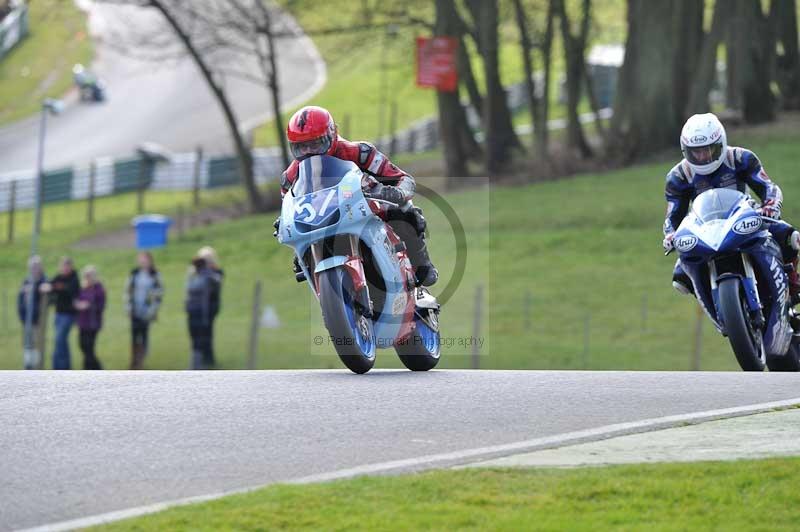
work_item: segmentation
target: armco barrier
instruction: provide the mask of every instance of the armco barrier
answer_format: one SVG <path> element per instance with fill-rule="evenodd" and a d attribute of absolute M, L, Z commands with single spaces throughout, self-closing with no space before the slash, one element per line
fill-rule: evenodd
<path fill-rule="evenodd" d="M 235 157 L 223 156 L 203 157 L 198 162 L 197 153 L 170 154 L 169 160 L 154 160 L 135 157 L 115 160 L 108 158 L 99 158 L 91 164 L 46 171 L 43 177 L 42 202 L 48 203 L 106 196 L 142 190 L 192 190 L 195 186 L 195 174 L 198 178 L 196 185 L 201 190 L 239 184 L 238 162 Z M 13 197 L 15 209 L 32 209 L 35 192 L 35 171 L 23 171 L 0 175 L 0 213 L 11 209 L 10 201 Z M 253 167 L 257 184 L 263 184 L 277 180 L 283 169 L 283 162 L 277 149 L 255 149 L 253 153 Z M 11 195 L 12 181 L 14 190 Z"/>

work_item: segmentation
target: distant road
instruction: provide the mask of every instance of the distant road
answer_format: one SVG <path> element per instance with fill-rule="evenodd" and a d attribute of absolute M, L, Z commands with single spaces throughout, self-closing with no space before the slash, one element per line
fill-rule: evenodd
<path fill-rule="evenodd" d="M 331 478 L 343 470 L 359 472 L 403 471 L 479 460 L 524 449 L 532 439 L 550 438 L 611 425 L 800 397 L 800 379 L 794 374 L 631 372 L 439 371 L 423 374 L 400 371 L 375 371 L 361 377 L 342 371 L 207 372 L 0 372 L 0 530 L 37 526 L 188 497 L 234 490 L 273 482 Z"/>
<path fill-rule="evenodd" d="M 96 43 L 96 59 L 92 69 L 107 83 L 109 100 L 101 104 L 79 103 L 73 93 L 67 110 L 60 116 L 49 121 L 45 166 L 52 168 L 87 162 L 93 158 L 105 156 L 121 157 L 131 155 L 142 141 L 156 142 L 174 151 L 191 151 L 201 144 L 207 153 L 231 152 L 231 145 L 222 113 L 198 70 L 189 58 L 159 64 L 135 59 L 122 55 L 108 45 L 120 27 L 144 28 L 163 23 L 160 16 L 151 9 L 84 2 L 89 9 L 91 34 Z M 297 105 L 318 91 L 325 79 L 325 66 L 310 40 L 301 34 L 296 38 L 279 39 L 279 70 L 282 93 L 287 105 Z M 0 174 L 35 168 L 39 117 L 33 117 L 0 129 Z M 240 122 L 251 126 L 272 116 L 268 93 L 260 85 L 228 77 L 224 82 Z M 295 26 L 289 15 L 281 24 Z"/>

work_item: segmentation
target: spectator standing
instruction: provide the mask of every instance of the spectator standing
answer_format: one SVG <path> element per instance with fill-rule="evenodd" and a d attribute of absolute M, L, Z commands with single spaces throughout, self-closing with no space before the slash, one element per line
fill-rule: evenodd
<path fill-rule="evenodd" d="M 28 274 L 23 282 L 17 297 L 17 311 L 23 330 L 24 368 L 33 369 L 40 367 L 44 347 L 42 343 L 42 330 L 40 326 L 40 317 L 42 308 L 47 302 L 45 294 L 49 288 L 40 257 L 36 255 L 31 257 L 28 262 Z M 28 319 L 30 319 L 30 328 L 26 327 Z M 27 314 L 30 309 L 30 316 Z"/>
<path fill-rule="evenodd" d="M 210 338 L 208 355 L 204 361 L 208 367 L 216 367 L 216 361 L 214 351 L 214 322 L 221 308 L 221 291 L 224 272 L 220 266 L 217 252 L 211 246 L 204 246 L 199 250 L 197 255 L 206 260 L 208 267 L 217 274 L 219 282 L 218 290 L 212 293 L 212 300 L 209 305 L 213 310 L 209 327 L 209 334 Z"/>
<path fill-rule="evenodd" d="M 97 278 L 97 273 L 94 266 L 89 265 L 82 269 L 82 278 L 83 286 L 76 304 L 78 311 L 79 344 L 84 357 L 83 370 L 101 370 L 102 366 L 96 355 L 96 344 L 97 336 L 102 326 L 102 318 L 106 302 L 106 295 L 103 285 Z"/>
<path fill-rule="evenodd" d="M 185 307 L 192 346 L 191 369 L 212 369 L 215 365 L 213 350 L 213 321 L 219 311 L 220 293 L 222 275 L 219 270 L 212 267 L 208 259 L 201 257 L 199 253 L 192 261 L 192 265 L 186 283 L 186 292 Z"/>
<path fill-rule="evenodd" d="M 132 270 L 127 281 L 124 294 L 126 311 L 131 321 L 131 360 L 130 369 L 135 370 L 143 369 L 143 363 L 148 353 L 149 341 L 149 327 L 156 319 L 163 297 L 164 290 L 162 281 L 151 253 L 144 251 L 137 254 L 137 267 Z"/>
<path fill-rule="evenodd" d="M 71 368 L 71 356 L 69 344 L 69 334 L 75 321 L 77 310 L 75 304 L 80 292 L 80 283 L 71 258 L 65 257 L 60 261 L 59 274 L 54 277 L 50 285 L 55 306 L 55 342 L 53 356 L 53 370 L 63 370 Z"/>

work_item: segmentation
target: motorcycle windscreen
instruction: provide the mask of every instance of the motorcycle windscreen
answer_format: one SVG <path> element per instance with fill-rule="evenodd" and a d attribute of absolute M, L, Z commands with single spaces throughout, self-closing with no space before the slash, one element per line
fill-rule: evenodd
<path fill-rule="evenodd" d="M 692 211 L 695 216 L 700 222 L 705 223 L 715 220 L 725 219 L 729 217 L 732 212 L 742 200 L 746 198 L 746 195 L 734 189 L 720 188 L 706 191 L 695 198 L 692 204 Z"/>
<path fill-rule="evenodd" d="M 324 155 L 310 157 L 304 160 L 300 164 L 298 177 L 292 187 L 292 194 L 296 197 L 300 197 L 315 192 L 336 186 L 349 171 L 359 168 L 354 163 L 329 156 Z"/>

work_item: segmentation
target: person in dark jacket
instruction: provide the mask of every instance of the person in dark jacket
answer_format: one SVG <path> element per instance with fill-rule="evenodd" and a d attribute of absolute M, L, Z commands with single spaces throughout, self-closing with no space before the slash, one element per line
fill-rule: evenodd
<path fill-rule="evenodd" d="M 208 353 L 204 359 L 204 362 L 207 367 L 215 367 L 216 361 L 214 351 L 214 322 L 219 312 L 220 307 L 222 283 L 224 278 L 224 272 L 219 263 L 219 259 L 216 250 L 209 246 L 204 246 L 197 251 L 197 256 L 204 259 L 211 270 L 216 273 L 219 281 L 219 286 L 217 290 L 211 294 L 212 299 L 209 306 L 214 310 L 211 316 L 211 322 L 208 329 L 209 335 L 209 349 Z"/>
<path fill-rule="evenodd" d="M 71 369 L 71 355 L 69 345 L 69 334 L 76 318 L 77 310 L 75 303 L 80 293 L 80 283 L 71 258 L 65 257 L 60 261 L 59 274 L 55 276 L 50 284 L 52 295 L 55 305 L 55 344 L 53 354 L 53 370 Z"/>
<path fill-rule="evenodd" d="M 219 312 L 220 304 L 221 273 L 215 269 L 211 267 L 208 260 L 198 255 L 194 258 L 186 284 L 186 295 L 185 306 L 192 345 L 191 369 L 212 369 L 215 364 L 213 356 L 213 334 L 212 329 L 214 319 Z"/>
<path fill-rule="evenodd" d="M 42 340 L 42 330 L 40 326 L 40 318 L 42 306 L 48 302 L 45 295 L 48 289 L 47 279 L 44 273 L 40 256 L 36 255 L 30 258 L 28 262 L 28 275 L 24 280 L 17 297 L 17 311 L 23 330 L 24 368 L 29 369 L 40 368 L 43 349 Z"/>
<path fill-rule="evenodd" d="M 135 370 L 142 369 L 148 350 L 149 327 L 156 319 L 163 296 L 164 289 L 160 274 L 156 268 L 153 257 L 149 252 L 143 251 L 137 255 L 138 267 L 132 270 L 128 278 L 124 292 L 126 312 L 131 321 L 131 360 L 130 369 Z"/>
<path fill-rule="evenodd" d="M 101 370 L 102 366 L 96 355 L 96 344 L 97 336 L 102 326 L 102 318 L 106 302 L 106 296 L 104 288 L 97 278 L 97 273 L 94 266 L 89 265 L 83 268 L 82 273 L 83 287 L 76 303 L 78 314 L 77 320 L 79 332 L 79 344 L 84 357 L 83 370 Z"/>

